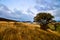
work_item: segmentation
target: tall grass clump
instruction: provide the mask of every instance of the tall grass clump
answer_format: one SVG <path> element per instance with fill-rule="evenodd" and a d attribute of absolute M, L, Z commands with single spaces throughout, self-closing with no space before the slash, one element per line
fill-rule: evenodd
<path fill-rule="evenodd" d="M 18 31 L 14 29 L 10 28 L 9 29 L 5 29 L 2 33 L 2 40 L 20 40 L 20 38 L 18 34 Z"/>

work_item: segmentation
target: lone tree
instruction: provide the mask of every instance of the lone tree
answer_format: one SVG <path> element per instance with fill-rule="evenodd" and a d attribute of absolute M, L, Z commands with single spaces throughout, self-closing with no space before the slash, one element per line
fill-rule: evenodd
<path fill-rule="evenodd" d="M 40 23 L 41 29 L 46 30 L 50 27 L 47 26 L 47 24 L 51 22 L 52 18 L 54 18 L 54 16 L 53 16 L 49 13 L 39 13 L 34 17 L 34 21 Z"/>

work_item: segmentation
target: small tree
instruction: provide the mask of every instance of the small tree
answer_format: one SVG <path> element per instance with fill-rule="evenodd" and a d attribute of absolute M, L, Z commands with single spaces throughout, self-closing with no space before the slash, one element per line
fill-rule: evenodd
<path fill-rule="evenodd" d="M 47 23 L 48 24 L 52 19 L 53 18 L 55 17 L 53 16 L 49 13 L 39 13 L 34 17 L 34 21 L 40 23 L 41 27 L 41 29 L 46 30 L 48 29 Z"/>
<path fill-rule="evenodd" d="M 59 23 L 55 23 L 54 26 L 56 32 L 59 25 Z"/>

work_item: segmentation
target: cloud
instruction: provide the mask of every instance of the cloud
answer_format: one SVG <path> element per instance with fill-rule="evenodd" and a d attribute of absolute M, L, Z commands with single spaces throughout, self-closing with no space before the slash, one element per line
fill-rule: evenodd
<path fill-rule="evenodd" d="M 55 18 L 55 20 L 60 20 L 60 8 L 58 9 L 57 9 L 53 11 Z"/>
<path fill-rule="evenodd" d="M 21 11 L 16 9 L 13 11 L 12 12 L 9 8 L 2 4 L 0 4 L 0 17 L 11 19 L 19 21 L 32 21 L 33 19 L 32 15 L 30 14 L 26 14 Z"/>
<path fill-rule="evenodd" d="M 22 13 L 22 11 L 16 10 L 14 12 L 15 15 L 18 15 L 16 16 L 16 20 L 18 19 L 18 20 L 20 20 L 20 21 L 33 21 L 33 16 L 31 14 L 25 14 L 25 13 Z M 18 16 L 18 17 L 17 16 Z"/>
<path fill-rule="evenodd" d="M 6 5 L 0 4 L 0 17 L 9 18 L 10 19 L 18 20 L 18 21 L 33 21 L 34 16 L 36 15 L 38 12 L 48 12 L 55 16 L 55 19 L 57 19 L 60 18 L 60 12 L 59 13 L 60 9 L 59 8 L 60 8 L 60 0 L 34 0 L 32 1 L 32 0 L 28 1 L 26 0 L 25 2 L 27 3 L 21 6 L 17 7 L 17 9 L 14 9 L 13 11 L 9 9 L 10 7 L 8 6 L 7 8 Z M 25 3 L 22 1 L 21 4 Z M 14 6 L 12 8 L 16 8 Z M 14 3 L 15 6 L 15 3 Z M 19 9 L 19 10 L 16 10 Z M 22 8 L 20 9 L 20 8 Z M 27 1 L 27 2 L 26 1 Z M 23 3 L 22 2 L 23 2 Z M 19 4 L 20 5 L 20 4 Z M 18 5 L 17 6 L 18 6 Z M 8 7 L 9 7 L 9 8 Z"/>
<path fill-rule="evenodd" d="M 57 9 L 54 11 L 52 12 L 54 12 L 56 17 L 60 17 L 60 8 L 58 9 Z"/>
<path fill-rule="evenodd" d="M 37 9 L 37 12 L 47 12 L 52 14 L 55 18 L 53 19 L 58 20 L 60 20 L 60 0 L 35 0 L 35 4 L 36 4 L 34 7 L 36 11 Z"/>
<path fill-rule="evenodd" d="M 11 15 L 11 11 L 5 6 L 6 5 L 0 4 L 0 17 L 6 17 L 4 16 L 8 17 L 10 16 Z M 8 15 L 9 15 L 9 16 L 8 16 Z"/>
<path fill-rule="evenodd" d="M 42 11 L 50 10 L 54 10 L 58 8 L 60 8 L 60 0 L 43 0 L 45 1 L 41 0 L 36 0 L 35 3 L 36 1 L 35 9 L 39 10 L 37 11 L 41 11 L 44 10 Z"/>

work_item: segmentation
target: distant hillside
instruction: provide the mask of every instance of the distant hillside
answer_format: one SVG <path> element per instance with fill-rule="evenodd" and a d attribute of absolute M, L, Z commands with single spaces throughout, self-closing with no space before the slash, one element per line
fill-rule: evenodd
<path fill-rule="evenodd" d="M 1 18 L 0 16 L 0 21 L 7 21 L 16 22 L 16 20 L 6 19 L 8 18 Z"/>
<path fill-rule="evenodd" d="M 1 23 L 0 24 L 0 40 L 60 40 L 60 34 L 55 33 L 54 34 L 52 30 L 52 32 L 48 31 L 45 31 L 39 28 L 41 27 L 38 25 L 33 24 L 29 23 L 16 22 L 8 22 L 10 23 L 6 22 L 5 23 L 3 22 Z"/>

